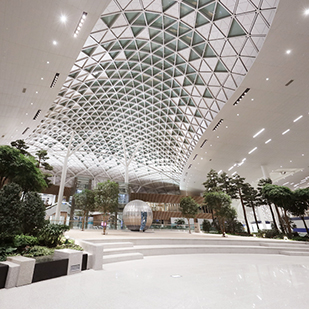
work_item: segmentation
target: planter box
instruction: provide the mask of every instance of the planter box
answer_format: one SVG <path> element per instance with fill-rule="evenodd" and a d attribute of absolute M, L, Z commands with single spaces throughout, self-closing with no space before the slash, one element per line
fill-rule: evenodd
<path fill-rule="evenodd" d="M 84 253 L 82 257 L 82 265 L 81 269 L 82 271 L 87 270 L 88 260 L 88 254 L 86 253 Z"/>
<path fill-rule="evenodd" d="M 50 279 L 60 277 L 66 275 L 67 275 L 69 259 L 60 259 L 58 260 L 47 261 L 43 262 L 37 263 L 35 265 L 32 281 L 32 283 Z"/>
<path fill-rule="evenodd" d="M 6 281 L 9 267 L 10 266 L 0 263 L 0 289 L 4 288 L 5 286 Z"/>

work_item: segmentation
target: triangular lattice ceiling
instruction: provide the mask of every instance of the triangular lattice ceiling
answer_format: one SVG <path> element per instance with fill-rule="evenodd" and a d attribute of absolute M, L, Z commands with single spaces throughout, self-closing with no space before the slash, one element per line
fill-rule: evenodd
<path fill-rule="evenodd" d="M 109 5 L 96 24 L 78 57 L 62 89 L 50 110 L 46 119 L 30 138 L 36 146 L 48 145 L 53 148 L 55 154 L 68 143 L 68 138 L 63 132 L 76 131 L 76 145 L 86 139 L 89 133 L 95 131 L 94 138 L 78 151 L 70 164 L 71 174 L 87 172 L 94 177 L 112 178 L 114 180 L 123 181 L 124 168 L 122 164 L 124 153 L 121 136 L 125 138 L 128 155 L 133 153 L 138 143 L 143 141 L 130 168 L 130 182 L 141 184 L 162 181 L 178 183 L 185 163 L 197 142 L 217 114 L 240 84 L 253 63 L 262 46 L 275 13 L 278 0 L 223 0 L 185 0 L 181 1 L 165 0 L 114 0 Z"/>

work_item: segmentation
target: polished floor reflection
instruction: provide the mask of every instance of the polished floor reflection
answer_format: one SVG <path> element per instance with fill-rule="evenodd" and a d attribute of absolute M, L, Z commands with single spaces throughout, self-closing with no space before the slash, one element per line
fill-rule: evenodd
<path fill-rule="evenodd" d="M 195 255 L 182 255 L 147 257 L 141 260 L 104 265 L 104 271 L 86 271 L 76 275 L 68 276 L 8 290 L 0 290 L 0 308 L 7 309 L 38 308 L 42 309 L 53 308 L 116 308 L 170 308 L 184 309 L 195 308 L 212 308 L 216 309 L 225 308 L 264 308 L 292 308 L 305 309 L 309 308 L 309 295 L 308 291 L 309 277 L 309 257 L 296 257 L 276 255 L 197 254 Z"/>

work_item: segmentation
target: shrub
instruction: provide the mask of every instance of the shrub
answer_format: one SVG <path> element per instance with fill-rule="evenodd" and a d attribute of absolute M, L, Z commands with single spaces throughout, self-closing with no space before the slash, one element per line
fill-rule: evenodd
<path fill-rule="evenodd" d="M 209 220 L 205 220 L 204 218 L 202 225 L 202 230 L 205 232 L 209 232 L 211 228 L 211 224 Z"/>
<path fill-rule="evenodd" d="M 0 247 L 0 261 L 5 261 L 7 257 L 8 256 L 14 254 L 14 253 L 16 250 L 16 248 L 10 247 Z"/>
<path fill-rule="evenodd" d="M 21 218 L 20 217 L 21 203 L 20 199 L 21 189 L 18 185 L 14 183 L 9 184 L 4 186 L 0 191 L 0 246 L 5 246 L 5 244 L 12 243 L 15 235 L 20 234 L 20 222 Z"/>
<path fill-rule="evenodd" d="M 27 192 L 24 196 L 24 200 L 22 206 L 22 220 L 21 224 L 23 234 L 37 235 L 39 230 L 45 225 L 45 207 L 43 202 L 39 195 L 35 192 Z"/>
<path fill-rule="evenodd" d="M 62 238 L 64 232 L 68 230 L 69 230 L 69 226 L 65 225 L 55 224 L 46 224 L 41 230 L 38 236 L 39 243 L 44 246 L 51 247 L 55 247 L 60 244 L 61 244 L 61 236 Z"/>
<path fill-rule="evenodd" d="M 54 249 L 49 248 L 42 246 L 35 246 L 31 247 L 26 247 L 24 251 L 22 253 L 23 256 L 28 257 L 46 256 L 51 255 L 54 253 Z"/>
<path fill-rule="evenodd" d="M 15 247 L 19 249 L 23 249 L 28 246 L 33 246 L 38 244 L 38 240 L 37 237 L 25 235 L 21 234 L 22 235 L 16 235 L 13 242 Z"/>

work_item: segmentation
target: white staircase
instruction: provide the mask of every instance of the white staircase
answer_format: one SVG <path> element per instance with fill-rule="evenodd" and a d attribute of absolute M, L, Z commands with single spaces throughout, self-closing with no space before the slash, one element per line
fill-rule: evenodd
<path fill-rule="evenodd" d="M 103 266 L 104 264 L 133 260 L 142 259 L 144 258 L 143 254 L 138 252 L 133 246 L 133 243 L 129 242 L 116 242 L 114 243 L 105 243 L 103 248 Z"/>

